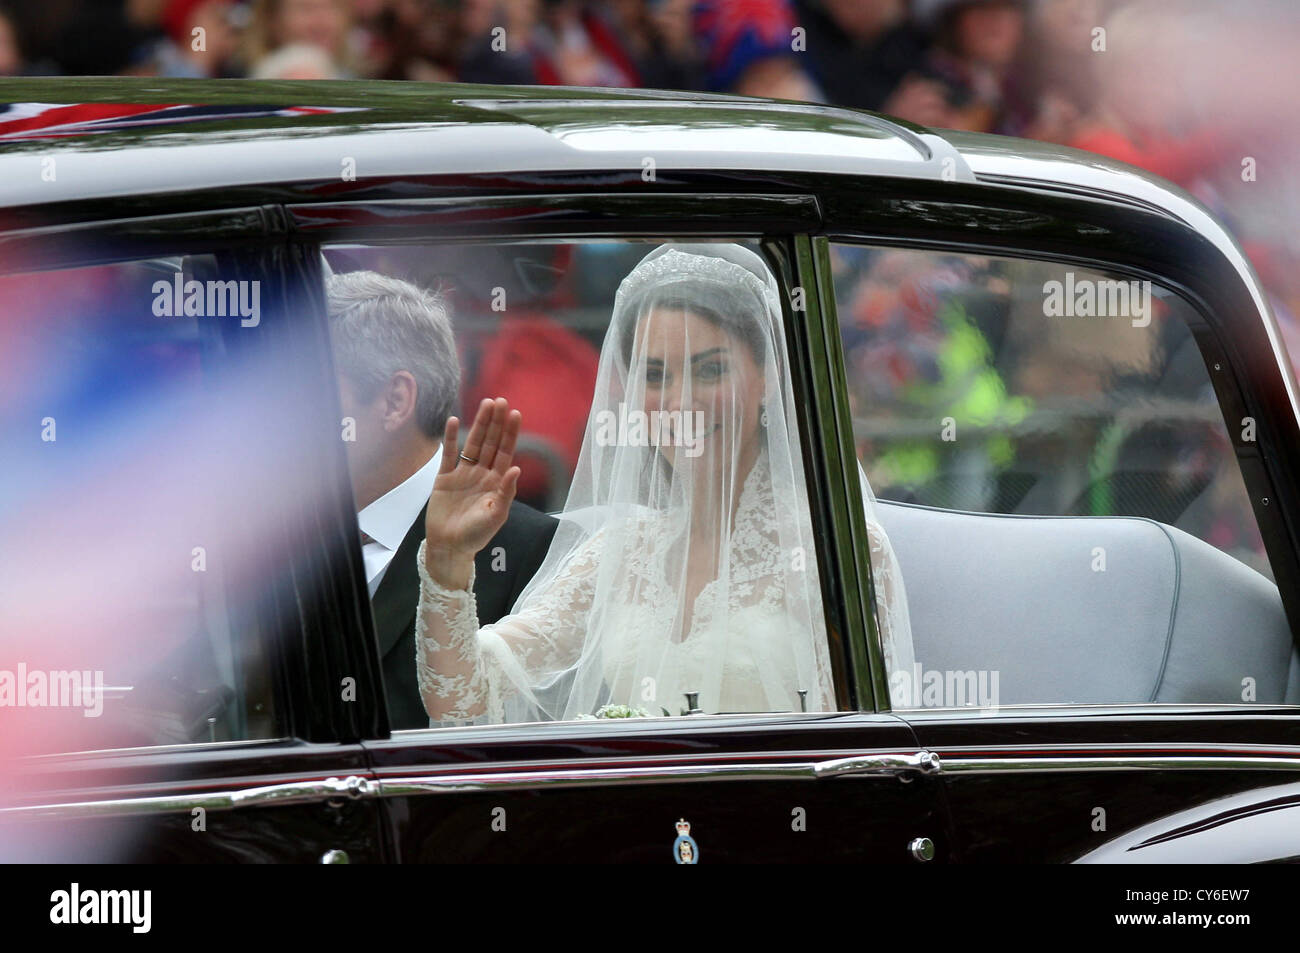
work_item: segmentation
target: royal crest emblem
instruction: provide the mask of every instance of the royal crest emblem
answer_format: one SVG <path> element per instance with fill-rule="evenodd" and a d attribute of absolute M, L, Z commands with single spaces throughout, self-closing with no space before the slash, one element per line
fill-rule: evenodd
<path fill-rule="evenodd" d="M 690 835 L 690 824 L 681 818 L 676 824 L 677 837 L 673 845 L 674 860 L 678 864 L 698 864 L 699 858 L 699 849 L 695 841 Z"/>

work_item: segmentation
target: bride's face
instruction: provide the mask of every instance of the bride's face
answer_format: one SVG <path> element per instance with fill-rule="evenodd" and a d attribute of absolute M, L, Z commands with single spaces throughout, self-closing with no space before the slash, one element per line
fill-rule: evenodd
<path fill-rule="evenodd" d="M 648 414 L 680 412 L 681 433 L 659 441 L 659 451 L 670 465 L 701 465 L 720 469 L 730 464 L 733 457 L 752 460 L 757 444 L 764 384 L 762 372 L 750 348 L 736 336 L 703 317 L 680 309 L 656 308 L 640 320 L 635 353 L 641 355 L 644 372 L 644 409 Z"/>

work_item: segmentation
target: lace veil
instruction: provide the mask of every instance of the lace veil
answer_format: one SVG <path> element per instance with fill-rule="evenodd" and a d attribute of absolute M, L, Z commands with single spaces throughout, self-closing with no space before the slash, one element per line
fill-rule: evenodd
<path fill-rule="evenodd" d="M 835 710 L 822 603 L 777 284 L 761 257 L 737 244 L 665 244 L 650 252 L 620 284 L 605 339 L 587 429 L 561 522 L 546 558 L 507 618 L 480 631 L 479 646 L 494 671 L 489 709 L 513 720 L 586 718 L 606 705 L 624 705 L 651 715 L 679 714 L 693 697 L 705 712 Z M 912 670 L 912 651 L 905 596 L 896 561 L 875 515 L 874 496 L 861 476 L 889 672 Z"/>

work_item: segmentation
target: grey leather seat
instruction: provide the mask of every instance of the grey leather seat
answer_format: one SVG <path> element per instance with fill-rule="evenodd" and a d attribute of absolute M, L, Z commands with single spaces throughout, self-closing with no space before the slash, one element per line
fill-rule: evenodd
<path fill-rule="evenodd" d="M 881 501 L 879 515 L 896 551 L 906 587 L 917 661 L 923 669 L 943 672 L 998 671 L 998 704 L 1067 703 L 1242 703 L 1244 679 L 1254 679 L 1255 702 L 1300 703 L 1300 665 L 1275 584 L 1241 562 L 1177 528 L 1140 518 L 1022 516 L 978 514 Z"/>

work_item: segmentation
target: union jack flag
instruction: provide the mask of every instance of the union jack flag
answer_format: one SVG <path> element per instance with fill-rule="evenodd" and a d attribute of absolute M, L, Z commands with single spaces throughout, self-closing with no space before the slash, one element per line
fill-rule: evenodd
<path fill-rule="evenodd" d="M 0 104 L 0 141 L 14 141 L 81 136 L 141 127 L 266 117 L 294 117 L 357 111 L 366 107 L 324 107 L 306 106 L 82 103 L 77 104 L 27 103 Z"/>

